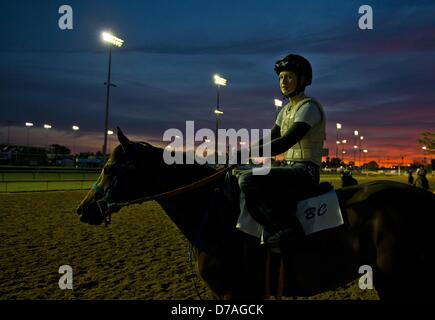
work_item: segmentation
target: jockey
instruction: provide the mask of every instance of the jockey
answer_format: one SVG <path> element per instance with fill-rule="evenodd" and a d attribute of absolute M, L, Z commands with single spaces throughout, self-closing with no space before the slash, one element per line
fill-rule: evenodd
<path fill-rule="evenodd" d="M 268 175 L 254 175 L 252 171 L 242 173 L 239 177 L 239 186 L 244 196 L 247 210 L 256 221 L 264 226 L 265 235 L 273 242 L 291 234 L 294 229 L 296 217 L 292 213 L 295 209 L 297 198 L 302 195 L 301 191 L 312 189 L 319 183 L 322 152 L 325 138 L 325 114 L 323 108 L 319 102 L 305 95 L 305 88 L 312 83 L 312 69 L 309 61 L 300 55 L 291 54 L 276 62 L 274 69 L 279 78 L 279 84 L 283 96 L 288 99 L 288 103 L 281 110 L 271 131 L 271 139 L 270 143 L 271 157 L 283 153 L 286 165 L 282 167 L 272 167 Z M 261 154 L 264 146 L 261 140 L 254 148 L 258 148 L 257 154 Z"/>
<path fill-rule="evenodd" d="M 352 171 L 348 168 L 350 167 L 346 167 L 345 169 L 341 171 L 341 186 L 344 187 L 355 185 L 359 184 L 358 183 L 358 182 L 352 175 Z"/>

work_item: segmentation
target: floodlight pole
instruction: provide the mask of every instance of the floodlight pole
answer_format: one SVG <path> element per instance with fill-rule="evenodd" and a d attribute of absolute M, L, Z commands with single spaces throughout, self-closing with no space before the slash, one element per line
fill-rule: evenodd
<path fill-rule="evenodd" d="M 106 85 L 107 87 L 106 96 L 106 100 L 105 121 L 104 137 L 103 152 L 103 156 L 104 160 L 106 160 L 107 150 L 107 140 L 108 124 L 109 104 L 110 89 L 111 83 L 111 63 L 112 49 L 112 45 L 109 44 L 109 55 L 108 72 L 108 76 Z"/>
<path fill-rule="evenodd" d="M 219 165 L 218 164 L 218 133 L 219 121 L 218 116 L 219 118 L 219 113 L 217 112 L 215 112 L 216 116 L 216 120 L 215 139 L 215 166 Z M 219 104 L 220 96 L 219 92 L 220 86 L 218 83 L 217 88 L 217 105 L 216 110 L 220 111 L 219 110 Z"/>

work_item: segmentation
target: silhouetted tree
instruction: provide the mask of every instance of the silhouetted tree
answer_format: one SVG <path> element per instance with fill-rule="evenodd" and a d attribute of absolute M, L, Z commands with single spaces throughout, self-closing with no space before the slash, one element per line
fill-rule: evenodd
<path fill-rule="evenodd" d="M 379 168 L 379 166 L 376 161 L 371 161 L 367 163 L 366 166 L 367 170 L 378 170 Z"/>
<path fill-rule="evenodd" d="M 340 158 L 335 158 L 335 157 L 331 159 L 330 163 L 331 167 L 339 167 L 341 165 L 342 161 Z"/>
<path fill-rule="evenodd" d="M 50 145 L 50 152 L 53 153 L 63 155 L 69 155 L 71 153 L 70 149 L 65 146 L 57 144 L 54 144 Z"/>

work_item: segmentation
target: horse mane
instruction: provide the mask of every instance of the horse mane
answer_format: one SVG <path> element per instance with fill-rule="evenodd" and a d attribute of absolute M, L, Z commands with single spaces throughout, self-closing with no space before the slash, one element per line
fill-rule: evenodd
<path fill-rule="evenodd" d="M 147 142 L 141 141 L 139 141 L 135 142 L 146 147 L 150 147 L 163 150 L 164 149 L 162 149 L 151 144 Z"/>
<path fill-rule="evenodd" d="M 185 166 L 190 168 L 191 169 L 195 170 L 195 169 L 201 172 L 203 172 L 207 175 L 210 175 L 216 172 L 216 170 L 210 166 L 206 164 L 201 164 L 197 163 L 196 159 L 194 159 L 194 164 L 176 164 L 168 165 L 168 167 L 172 167 L 173 166 L 178 168 L 179 170 L 180 166 Z M 164 152 L 164 149 L 160 147 L 155 146 L 147 142 L 143 141 L 133 141 L 131 142 L 143 148 L 142 150 L 147 151 L 146 148 L 150 149 L 154 152 Z M 183 156 L 183 161 L 185 161 L 186 157 L 186 152 L 184 151 L 182 152 Z M 203 176 L 203 173 L 199 175 Z"/>

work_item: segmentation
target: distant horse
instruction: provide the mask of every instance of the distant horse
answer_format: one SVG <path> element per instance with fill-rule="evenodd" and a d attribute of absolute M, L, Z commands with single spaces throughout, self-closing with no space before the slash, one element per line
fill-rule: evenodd
<path fill-rule="evenodd" d="M 341 186 L 343 187 L 347 187 L 351 186 L 359 184 L 358 183 L 358 181 L 354 178 L 350 172 L 347 172 L 345 171 L 341 173 Z"/>
<path fill-rule="evenodd" d="M 422 298 L 433 297 L 434 283 L 434 240 L 435 194 L 404 184 L 387 181 L 378 181 L 336 190 L 344 219 L 344 225 L 333 229 L 324 230 L 302 238 L 283 253 L 285 257 L 285 283 L 283 291 L 285 296 L 308 296 L 334 289 L 362 276 L 359 272 L 361 266 L 366 265 L 373 269 L 373 283 L 381 298 Z M 265 281 L 267 251 L 258 239 L 239 231 L 235 227 L 239 212 L 238 205 L 231 204 L 224 195 L 224 177 L 207 165 L 166 165 L 163 160 L 163 150 L 147 143 L 130 141 L 119 129 L 118 138 L 121 144 L 116 147 L 105 165 L 97 181 L 76 210 L 82 222 L 97 225 L 107 222 L 111 213 L 119 211 L 122 206 L 156 199 L 168 215 L 195 248 L 199 273 L 217 298 L 265 298 L 268 290 Z M 272 294 L 276 293 L 277 288 L 272 288 Z"/>

